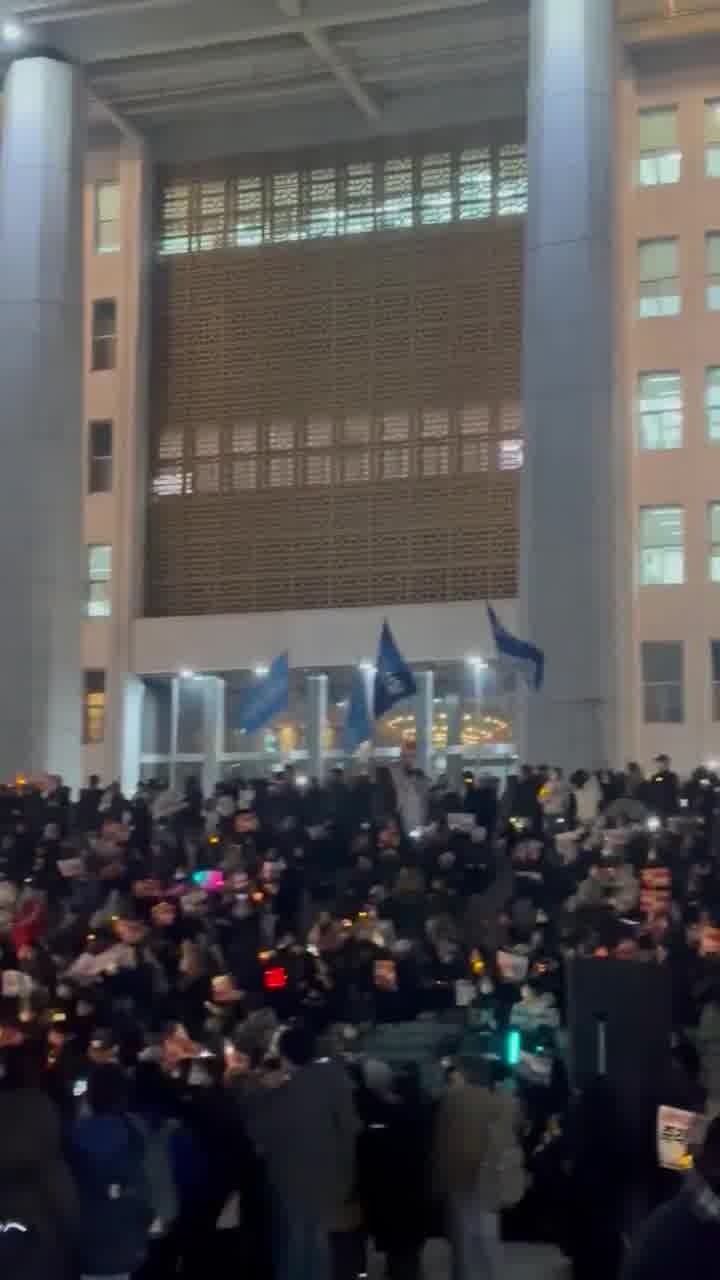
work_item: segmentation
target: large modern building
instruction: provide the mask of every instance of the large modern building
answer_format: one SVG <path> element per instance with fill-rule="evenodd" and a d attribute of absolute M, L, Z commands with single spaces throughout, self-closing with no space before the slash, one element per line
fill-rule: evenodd
<path fill-rule="evenodd" d="M 313 774 L 342 755 L 342 723 L 354 669 L 371 670 L 383 617 L 417 673 L 418 697 L 377 725 L 373 750 L 388 754 L 414 736 L 425 767 L 507 766 L 516 753 L 568 767 L 671 754 L 681 769 L 720 754 L 720 0 L 336 0 L 26 0 L 18 9 L 1 0 L 6 58 L 0 186 L 0 387 L 2 393 L 0 707 L 0 776 L 52 769 L 75 783 L 92 771 L 132 787 L 138 778 L 253 773 L 292 758 Z M 495 661 L 484 602 L 492 600 L 505 624 L 546 652 L 544 690 L 527 697 Z M 257 735 L 243 733 L 238 712 L 246 687 L 284 650 L 292 667 L 289 711 Z"/>

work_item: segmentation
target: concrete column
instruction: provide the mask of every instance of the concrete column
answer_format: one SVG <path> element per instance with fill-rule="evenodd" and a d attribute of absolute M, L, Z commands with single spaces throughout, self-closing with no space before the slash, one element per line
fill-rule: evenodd
<path fill-rule="evenodd" d="M 203 750 L 202 785 L 205 796 L 212 794 L 219 779 L 219 755 L 222 749 L 222 741 L 224 730 L 224 680 L 214 676 L 205 676 L 203 680 Z"/>
<path fill-rule="evenodd" d="M 447 715 L 447 776 L 450 788 L 461 793 L 463 768 L 461 739 L 462 723 L 461 705 L 459 695 L 454 694 L 446 696 L 445 707 Z"/>
<path fill-rule="evenodd" d="M 529 203 L 525 248 L 524 401 L 527 444 L 522 483 L 521 536 L 520 634 L 546 651 L 546 681 L 542 693 L 525 698 L 519 748 L 522 758 L 570 767 L 596 767 L 614 754 L 614 599 L 612 393 L 612 254 L 611 123 L 614 87 L 613 0 L 531 0 L 528 131 Z"/>
<path fill-rule="evenodd" d="M 2 458 L 0 462 L 0 594 L 5 603 L 0 637 L 0 704 L 4 723 L 0 741 L 0 779 L 47 770 L 60 773 L 73 788 L 81 782 L 81 719 L 82 695 L 80 637 L 85 571 L 82 554 L 81 498 L 82 384 L 82 187 L 84 144 L 85 91 L 79 71 L 47 55 L 13 61 L 4 82 L 0 204 L 0 381 L 2 392 Z"/>
<path fill-rule="evenodd" d="M 171 681 L 170 745 L 169 776 L 169 787 L 174 788 L 176 784 L 179 729 L 180 701 L 181 682 L 179 677 L 173 677 Z"/>
<path fill-rule="evenodd" d="M 308 758 L 308 777 L 322 782 L 324 777 L 325 755 L 325 747 L 324 738 L 327 721 L 328 703 L 328 678 L 326 674 L 314 674 L 306 676 L 306 738 Z"/>
<path fill-rule="evenodd" d="M 432 774 L 433 746 L 432 742 L 433 720 L 434 675 L 432 671 L 414 672 L 417 688 L 415 699 L 416 745 L 416 766 L 429 778 Z"/>

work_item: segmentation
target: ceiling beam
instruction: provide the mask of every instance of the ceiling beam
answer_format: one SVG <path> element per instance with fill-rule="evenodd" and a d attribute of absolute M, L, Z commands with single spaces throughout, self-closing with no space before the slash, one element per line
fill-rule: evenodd
<path fill-rule="evenodd" d="M 173 37 L 170 42 L 158 42 L 113 48 L 112 53 L 102 53 L 85 59 L 85 65 L 102 64 L 107 67 L 148 58 L 166 59 L 176 53 L 191 52 L 220 51 L 225 47 L 234 46 L 286 36 L 304 36 L 304 22 L 302 17 L 289 17 L 284 13 L 283 21 L 263 23 L 259 26 L 225 32 L 220 36 Z M 374 25 L 381 22 L 474 9 L 492 13 L 497 11 L 497 6 L 485 0 L 401 0 L 401 3 L 375 3 L 313 19 L 315 27 L 337 31 L 346 26 Z M 523 0 L 510 0 L 503 10 L 517 13 Z"/>
<path fill-rule="evenodd" d="M 175 8 L 189 4 L 191 0 L 109 0 L 88 0 L 88 3 L 48 3 L 32 4 L 17 10 L 17 16 L 24 24 L 49 23 L 78 20 L 90 17 L 112 17 L 118 13 L 131 13 L 145 10 Z"/>
<path fill-rule="evenodd" d="M 320 59 L 324 62 L 361 112 L 369 121 L 376 121 L 381 116 L 381 108 L 375 99 L 367 90 L 346 61 L 341 56 L 324 31 L 308 25 L 303 32 L 309 45 Z"/>

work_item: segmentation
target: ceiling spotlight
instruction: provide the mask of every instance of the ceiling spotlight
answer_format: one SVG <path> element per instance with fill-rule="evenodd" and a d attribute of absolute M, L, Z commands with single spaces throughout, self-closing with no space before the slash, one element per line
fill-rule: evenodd
<path fill-rule="evenodd" d="M 2 28 L 2 32 L 3 38 L 6 43 L 17 43 L 23 38 L 24 32 L 23 27 L 16 21 L 11 19 L 4 22 Z"/>
<path fill-rule="evenodd" d="M 189 668 L 182 668 L 179 673 L 181 679 L 191 679 L 195 677 L 195 671 Z"/>
<path fill-rule="evenodd" d="M 477 656 L 472 656 L 467 659 L 470 666 L 477 671 L 487 669 L 488 665 L 484 658 Z"/>
<path fill-rule="evenodd" d="M 254 674 L 256 678 L 263 678 L 269 675 L 269 668 L 267 665 L 260 663 L 262 664 L 257 664 L 254 668 Z"/>
<path fill-rule="evenodd" d="M 358 665 L 360 670 L 364 672 L 374 674 L 376 670 L 375 666 L 372 661 L 366 659 L 361 661 Z"/>

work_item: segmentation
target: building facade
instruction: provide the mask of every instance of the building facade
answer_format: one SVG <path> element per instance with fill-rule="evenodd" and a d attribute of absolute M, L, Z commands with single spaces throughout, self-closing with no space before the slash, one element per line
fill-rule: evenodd
<path fill-rule="evenodd" d="M 83 376 L 82 445 L 83 591 L 77 714 L 81 756 L 40 735 L 4 752 L 5 773 L 52 767 L 75 779 L 94 771 L 132 787 L 140 776 L 217 778 L 267 769 L 290 758 L 313 775 L 343 758 L 342 727 L 353 670 L 370 671 L 385 616 L 418 676 L 418 698 L 377 726 L 372 750 L 384 757 L 414 737 L 424 766 L 457 774 L 461 767 L 508 769 L 518 754 L 566 766 L 618 764 L 668 751 L 681 769 L 720 756 L 720 314 L 720 74 L 716 70 L 720 7 L 645 0 L 535 0 L 485 18 L 499 49 L 517 45 L 517 59 L 498 85 L 429 120 L 292 130 L 278 126 L 266 146 L 217 136 L 200 123 L 168 147 L 128 132 L 91 131 L 83 175 Z M 491 600 L 507 626 L 545 649 L 548 679 L 540 697 L 526 696 L 496 663 L 484 605 Z M 260 734 L 244 735 L 237 716 L 244 689 L 284 650 L 292 668 L 289 712 Z M 49 663 L 42 652 L 30 656 L 28 676 Z"/>

